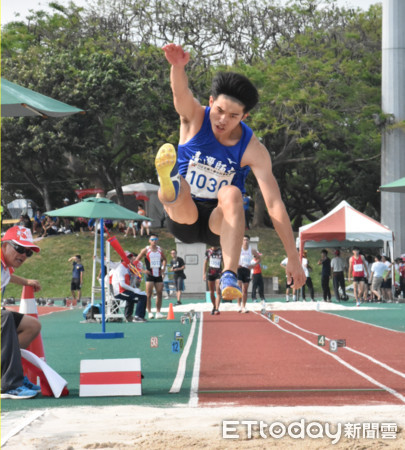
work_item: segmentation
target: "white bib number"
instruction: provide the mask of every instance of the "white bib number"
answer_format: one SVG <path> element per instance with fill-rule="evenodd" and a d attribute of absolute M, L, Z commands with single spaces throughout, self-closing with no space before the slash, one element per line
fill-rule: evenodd
<path fill-rule="evenodd" d="M 160 256 L 156 256 L 158 257 L 154 257 L 150 258 L 150 266 L 152 273 L 152 275 L 156 277 L 160 276 L 160 268 L 161 260 Z"/>
<path fill-rule="evenodd" d="M 209 262 L 210 267 L 217 269 L 219 269 L 221 264 L 221 260 L 220 259 L 211 257 L 210 260 L 210 264 Z"/>
<path fill-rule="evenodd" d="M 251 260 L 250 255 L 242 255 L 241 260 L 241 266 L 246 267 L 250 266 L 251 262 Z"/>
<path fill-rule="evenodd" d="M 220 188 L 226 185 L 230 185 L 235 174 L 235 172 L 229 173 L 225 173 L 214 168 L 195 161 L 190 161 L 186 176 L 186 180 L 190 186 L 192 195 L 198 197 L 210 199 L 216 199 Z"/>
<path fill-rule="evenodd" d="M 362 272 L 363 270 L 363 264 L 354 264 L 353 268 L 354 272 Z"/>

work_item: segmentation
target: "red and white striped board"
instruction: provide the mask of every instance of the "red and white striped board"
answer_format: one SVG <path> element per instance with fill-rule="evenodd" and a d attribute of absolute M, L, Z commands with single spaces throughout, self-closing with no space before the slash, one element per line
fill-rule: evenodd
<path fill-rule="evenodd" d="M 130 358 L 126 359 L 113 359 L 91 360 L 81 360 L 80 365 L 80 380 L 79 397 L 108 396 L 138 396 L 142 395 L 141 382 L 141 362 L 140 358 Z"/>

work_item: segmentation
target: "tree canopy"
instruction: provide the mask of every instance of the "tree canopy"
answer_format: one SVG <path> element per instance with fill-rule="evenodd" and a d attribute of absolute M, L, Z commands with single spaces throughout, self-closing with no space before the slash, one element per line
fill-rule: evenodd
<path fill-rule="evenodd" d="M 16 193 L 30 197 L 47 209 L 59 206 L 63 197 L 71 196 L 75 188 L 102 187 L 105 191 L 116 188 L 120 204 L 126 203 L 120 187 L 128 182 L 157 181 L 153 163 L 157 148 L 165 141 L 177 144 L 179 121 L 173 106 L 169 81 L 169 66 L 160 47 L 167 42 L 180 43 L 191 51 L 192 57 L 187 69 L 191 90 L 203 105 L 208 101 L 210 84 L 213 73 L 220 69 L 233 70 L 247 75 L 260 90 L 260 102 L 247 121 L 271 154 L 275 174 L 294 227 L 316 219 L 344 198 L 361 210 L 379 219 L 379 198 L 376 192 L 379 181 L 381 127 L 374 118 L 381 116 L 381 6 L 373 6 L 367 12 L 338 8 L 332 0 L 322 7 L 317 0 L 291 1 L 285 8 L 270 0 L 207 0 L 201 2 L 170 0 L 104 0 L 79 9 L 73 2 L 67 8 L 54 3 L 52 13 L 34 12 L 27 21 L 10 23 L 2 29 L 2 71 L 5 78 L 85 110 L 87 114 L 63 119 L 13 118 L 2 120 L 2 189 L 9 197 Z M 270 224 L 254 177 L 248 176 L 247 191 L 255 200 L 254 224 L 262 225 Z"/>

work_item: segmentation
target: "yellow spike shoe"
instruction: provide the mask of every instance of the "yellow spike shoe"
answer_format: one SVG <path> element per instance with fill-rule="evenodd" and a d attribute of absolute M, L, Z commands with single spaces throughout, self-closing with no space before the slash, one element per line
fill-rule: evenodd
<path fill-rule="evenodd" d="M 180 177 L 177 164 L 177 154 L 173 145 L 166 143 L 160 147 L 155 159 L 155 165 L 158 175 L 160 186 L 161 194 L 165 202 L 173 202 L 177 199 L 180 189 Z"/>

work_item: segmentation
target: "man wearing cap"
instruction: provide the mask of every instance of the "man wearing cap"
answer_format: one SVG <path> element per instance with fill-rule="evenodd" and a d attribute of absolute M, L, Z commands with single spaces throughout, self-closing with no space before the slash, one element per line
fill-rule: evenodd
<path fill-rule="evenodd" d="M 339 248 L 335 252 L 335 257 L 331 261 L 331 265 L 333 286 L 335 295 L 337 301 L 340 301 L 341 299 L 339 292 L 339 286 L 340 286 L 343 294 L 342 299 L 346 299 L 344 272 L 346 266 L 345 261 L 341 258 Z"/>
<path fill-rule="evenodd" d="M 126 300 L 126 304 L 124 314 L 127 322 L 146 322 L 145 316 L 147 296 L 145 292 L 140 291 L 140 288 L 131 286 L 131 271 L 127 264 L 122 261 L 113 272 L 112 283 L 115 299 Z M 135 255 L 128 251 L 124 251 L 131 264 L 136 265 L 135 259 Z M 134 303 L 137 303 L 135 314 L 133 317 Z"/>
<path fill-rule="evenodd" d="M 39 386 L 34 385 L 23 375 L 20 348 L 27 348 L 40 332 L 41 328 L 40 322 L 34 317 L 3 309 L 1 313 L 1 398 L 24 399 L 35 397 L 40 390 Z M 32 286 L 35 292 L 41 289 L 39 281 L 21 277 L 14 274 L 14 269 L 19 268 L 34 252 L 38 253 L 41 249 L 33 243 L 31 231 L 27 228 L 20 226 L 14 226 L 6 232 L 1 242 L 1 285 L 2 293 L 9 282 L 15 283 L 24 286 Z"/>

